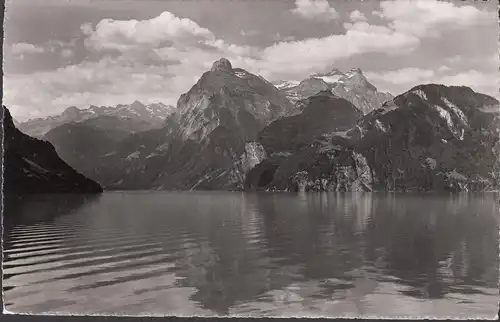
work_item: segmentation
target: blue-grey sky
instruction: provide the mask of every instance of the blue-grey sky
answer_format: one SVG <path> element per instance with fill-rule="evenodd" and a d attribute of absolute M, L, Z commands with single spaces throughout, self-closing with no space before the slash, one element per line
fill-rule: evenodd
<path fill-rule="evenodd" d="M 356 67 L 361 68 L 369 80 L 381 90 L 398 94 L 418 84 L 429 82 L 470 86 L 477 91 L 498 97 L 498 23 L 496 1 L 460 1 L 452 2 L 428 0 L 369 1 L 317 0 L 58 0 L 7 0 L 4 51 L 4 101 L 18 120 L 61 113 L 67 106 L 112 105 L 140 100 L 146 103 L 159 101 L 175 105 L 180 94 L 187 91 L 213 62 L 221 57 L 230 59 L 234 67 L 240 67 L 270 79 L 300 80 L 311 74 L 337 68 L 344 71 Z"/>

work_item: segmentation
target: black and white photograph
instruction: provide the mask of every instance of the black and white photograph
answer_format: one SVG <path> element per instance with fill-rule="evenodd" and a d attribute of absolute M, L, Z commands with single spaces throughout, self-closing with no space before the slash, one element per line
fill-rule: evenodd
<path fill-rule="evenodd" d="M 4 17 L 2 127 L 2 282 L 4 314 L 211 317 L 321 317 L 330 318 L 497 319 L 499 310 L 500 154 L 499 9 L 498 1 L 397 0 L 6 0 Z"/>

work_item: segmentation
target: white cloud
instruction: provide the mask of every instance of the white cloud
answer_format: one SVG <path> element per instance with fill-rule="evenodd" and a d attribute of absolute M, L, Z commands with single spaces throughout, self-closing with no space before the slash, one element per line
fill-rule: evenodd
<path fill-rule="evenodd" d="M 478 92 L 487 94 L 495 97 L 499 97 L 498 90 L 500 84 L 498 76 L 496 72 L 484 73 L 474 70 L 461 71 L 450 75 L 444 75 L 445 72 L 450 73 L 451 69 L 447 66 L 441 66 L 437 72 L 431 69 L 411 68 L 406 68 L 385 72 L 378 73 L 372 72 L 364 72 L 365 76 L 377 86 L 384 89 L 389 88 L 397 89 L 395 93 L 401 93 L 416 85 L 420 84 L 433 83 L 451 86 L 468 86 Z"/>
<path fill-rule="evenodd" d="M 443 65 L 439 67 L 438 71 L 443 73 L 451 70 L 451 68 L 450 67 L 446 65 Z"/>
<path fill-rule="evenodd" d="M 133 20 L 122 21 L 109 19 L 104 19 L 99 22 L 94 29 L 90 26 L 86 24 L 81 27 L 82 32 L 89 36 L 85 43 L 88 47 L 98 51 L 103 50 L 111 50 L 126 51 L 138 47 L 151 47 L 156 48 L 165 44 L 174 45 L 178 47 L 186 46 L 195 44 L 201 41 L 215 40 L 215 37 L 210 30 L 201 27 L 192 20 L 185 18 L 178 18 L 171 13 L 165 11 L 158 16 L 152 19 L 139 21 Z"/>
<path fill-rule="evenodd" d="M 74 54 L 72 50 L 68 48 L 66 48 L 62 50 L 61 53 L 60 53 L 63 58 L 67 59 L 73 57 Z"/>
<path fill-rule="evenodd" d="M 474 88 L 495 88 L 498 93 L 499 81 L 498 72 L 482 73 L 478 71 L 474 70 L 468 70 L 455 74 L 456 75 L 445 76 L 438 79 L 439 82 L 446 85 L 461 85 L 470 86 Z"/>
<path fill-rule="evenodd" d="M 383 18 L 390 20 L 391 27 L 398 31 L 422 37 L 427 36 L 436 37 L 444 31 L 449 30 L 460 30 L 470 28 L 476 25 L 487 24 L 497 20 L 494 14 L 482 11 L 471 5 L 463 6 L 459 6 L 451 2 L 422 0 L 398 0 L 396 1 L 385 1 L 381 2 L 380 6 Z"/>
<path fill-rule="evenodd" d="M 455 55 L 446 59 L 446 62 L 453 64 L 455 64 L 460 62 L 464 59 L 459 55 Z"/>
<path fill-rule="evenodd" d="M 5 102 L 13 107 L 13 113 L 32 115 L 53 109 L 49 113 L 58 113 L 68 106 L 109 105 L 132 102 L 137 99 L 145 102 L 162 101 L 168 104 L 175 104 L 179 96 L 191 87 L 205 71 L 209 70 L 213 62 L 221 57 L 227 57 L 235 67 L 240 67 L 270 79 L 300 79 L 334 64 L 340 59 L 370 53 L 386 53 L 390 55 L 405 55 L 419 47 L 422 37 L 429 34 L 429 28 L 435 32 L 457 28 L 447 14 L 431 11 L 451 8 L 457 16 L 457 24 L 462 27 L 473 22 L 479 23 L 476 18 L 483 15 L 475 8 L 462 10 L 451 3 L 432 5 L 398 0 L 393 8 L 387 6 L 387 2 L 382 2 L 380 15 L 389 20 L 388 26 L 368 24 L 356 11 L 351 12 L 351 23 L 344 24 L 346 31 L 342 34 L 333 34 L 320 38 L 309 38 L 298 41 L 291 36 L 284 38 L 278 34 L 277 42 L 266 48 L 257 48 L 232 44 L 220 39 L 209 30 L 188 19 L 182 19 L 166 11 L 153 19 L 121 21 L 106 19 L 100 21 L 97 25 L 85 24 L 80 27 L 88 49 L 92 51 L 92 59 L 98 61 L 88 61 L 50 71 L 38 72 L 27 75 L 5 75 Z M 489 94 L 496 85 L 491 75 L 472 71 L 443 76 L 444 72 L 451 73 L 450 65 L 456 71 L 459 60 L 455 57 L 448 61 L 443 58 L 442 66 L 434 70 L 414 68 L 409 68 L 379 73 L 364 73 L 376 86 L 397 93 L 407 90 L 407 86 L 430 82 L 443 82 L 470 85 L 475 81 L 479 90 Z M 339 15 L 324 1 L 307 1 L 297 1 L 297 7 L 294 12 L 306 18 L 330 20 Z M 76 52 L 74 43 L 59 46 L 54 52 L 67 57 Z M 430 15 L 422 20 L 420 27 L 412 14 L 404 11 L 416 9 L 416 18 L 426 11 Z"/>
<path fill-rule="evenodd" d="M 365 15 L 361 12 L 359 10 L 355 10 L 351 12 L 350 16 L 350 20 L 354 22 L 361 21 L 367 21 L 367 19 Z"/>
<path fill-rule="evenodd" d="M 431 79 L 435 74 L 433 70 L 410 67 L 386 72 L 379 73 L 367 72 L 364 73 L 367 78 L 371 80 L 377 81 L 381 81 L 389 83 L 398 84 L 418 84 L 424 81 Z"/>
<path fill-rule="evenodd" d="M 321 38 L 311 38 L 299 41 L 289 42 L 280 42 L 264 49 L 258 64 L 259 73 L 274 78 L 285 77 L 292 74 L 306 76 L 311 72 L 320 71 L 327 66 L 342 58 L 346 58 L 358 54 L 381 52 L 396 55 L 404 55 L 419 46 L 419 39 L 415 37 L 396 32 L 388 27 L 370 25 L 365 22 L 359 22 L 354 24 L 344 24 L 347 30 L 345 34 L 336 35 L 336 34 Z"/>
<path fill-rule="evenodd" d="M 187 91 L 205 71 L 209 70 L 213 62 L 221 57 L 226 57 L 232 61 L 235 66 L 251 66 L 254 53 L 252 48 L 227 43 L 217 38 L 207 29 L 201 28 L 191 20 L 178 18 L 169 13 L 163 13 L 156 18 L 142 21 L 121 21 L 103 20 L 94 28 L 87 24 L 82 26 L 81 31 L 86 37 L 86 46 L 101 56 L 97 61 L 87 61 L 50 71 L 41 71 L 26 75 L 7 75 L 5 85 L 5 102 L 12 107 L 14 113 L 26 113 L 26 106 L 31 106 L 30 116 L 36 115 L 38 107 L 51 114 L 58 113 L 72 105 L 82 107 L 90 105 L 115 105 L 121 103 L 129 103 L 137 99 L 144 102 L 162 102 L 175 105 L 180 94 Z M 58 48 L 61 55 L 69 58 L 74 52 L 70 47 Z M 111 54 L 107 52 L 111 49 L 119 51 Z"/>
<path fill-rule="evenodd" d="M 328 1 L 324 0 L 296 0 L 295 2 L 296 8 L 292 9 L 291 12 L 306 19 L 311 19 L 320 21 L 327 22 L 337 19 L 339 16 L 337 12 L 334 8 L 329 5 Z"/>
<path fill-rule="evenodd" d="M 247 36 L 249 37 L 254 36 L 259 34 L 260 33 L 256 30 L 244 31 L 246 30 L 241 30 L 240 33 L 241 36 L 247 37 Z"/>
<path fill-rule="evenodd" d="M 391 52 L 395 54 L 403 54 L 415 48 L 419 43 L 418 39 L 382 26 L 373 26 L 363 22 L 347 25 L 347 33 L 319 38 L 311 38 L 300 41 L 282 41 L 264 49 L 235 45 L 226 42 L 189 19 L 180 19 L 169 13 L 163 13 L 159 16 L 146 21 L 118 21 L 106 19 L 99 22 L 94 28 L 86 23 L 80 28 L 86 38 L 85 45 L 102 57 L 97 61 L 85 61 L 79 64 L 60 68 L 54 71 L 36 72 L 29 75 L 8 76 L 5 83 L 6 89 L 5 102 L 15 107 L 20 105 L 53 109 L 50 113 L 57 113 L 72 105 L 82 107 L 90 104 L 99 105 L 114 105 L 138 99 L 145 102 L 160 100 L 168 104 L 175 104 L 180 94 L 187 91 L 205 71 L 209 70 L 213 62 L 221 57 L 226 57 L 236 66 L 271 79 L 282 75 L 306 76 L 312 71 L 319 71 L 336 60 L 358 54 L 373 52 Z M 72 48 L 66 46 L 60 50 Z M 109 50 L 115 51 L 112 56 Z"/>
<path fill-rule="evenodd" d="M 19 55 L 21 56 L 27 54 L 33 54 L 45 52 L 43 48 L 29 43 L 16 43 L 11 46 L 11 50 L 14 55 Z"/>

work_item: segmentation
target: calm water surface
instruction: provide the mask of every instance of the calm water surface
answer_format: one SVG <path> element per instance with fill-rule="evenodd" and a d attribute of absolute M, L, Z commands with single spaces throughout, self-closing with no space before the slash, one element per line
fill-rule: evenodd
<path fill-rule="evenodd" d="M 256 194 L 221 192 L 114 192 L 91 197 L 54 195 L 43 196 L 8 206 L 7 211 L 19 219 L 14 222 L 5 222 L 4 299 L 8 311 L 15 312 L 45 313 L 49 312 L 98 314 L 165 315 L 343 316 L 429 316 L 436 317 L 461 316 L 494 317 L 498 309 L 498 250 L 499 220 L 496 193 L 455 195 L 361 193 L 357 194 Z"/>

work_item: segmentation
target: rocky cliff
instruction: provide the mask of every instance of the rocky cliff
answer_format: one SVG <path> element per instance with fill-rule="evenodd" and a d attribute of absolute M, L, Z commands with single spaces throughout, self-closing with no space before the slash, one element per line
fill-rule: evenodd
<path fill-rule="evenodd" d="M 59 158 L 53 146 L 48 142 L 36 139 L 28 136 L 20 132 L 14 125 L 10 113 L 6 107 L 2 107 L 3 147 L 3 157 L 4 175 L 3 190 L 8 197 L 27 194 L 40 193 L 60 193 L 64 192 L 79 193 L 97 193 L 102 192 L 101 186 L 95 182 L 80 174 Z"/>

